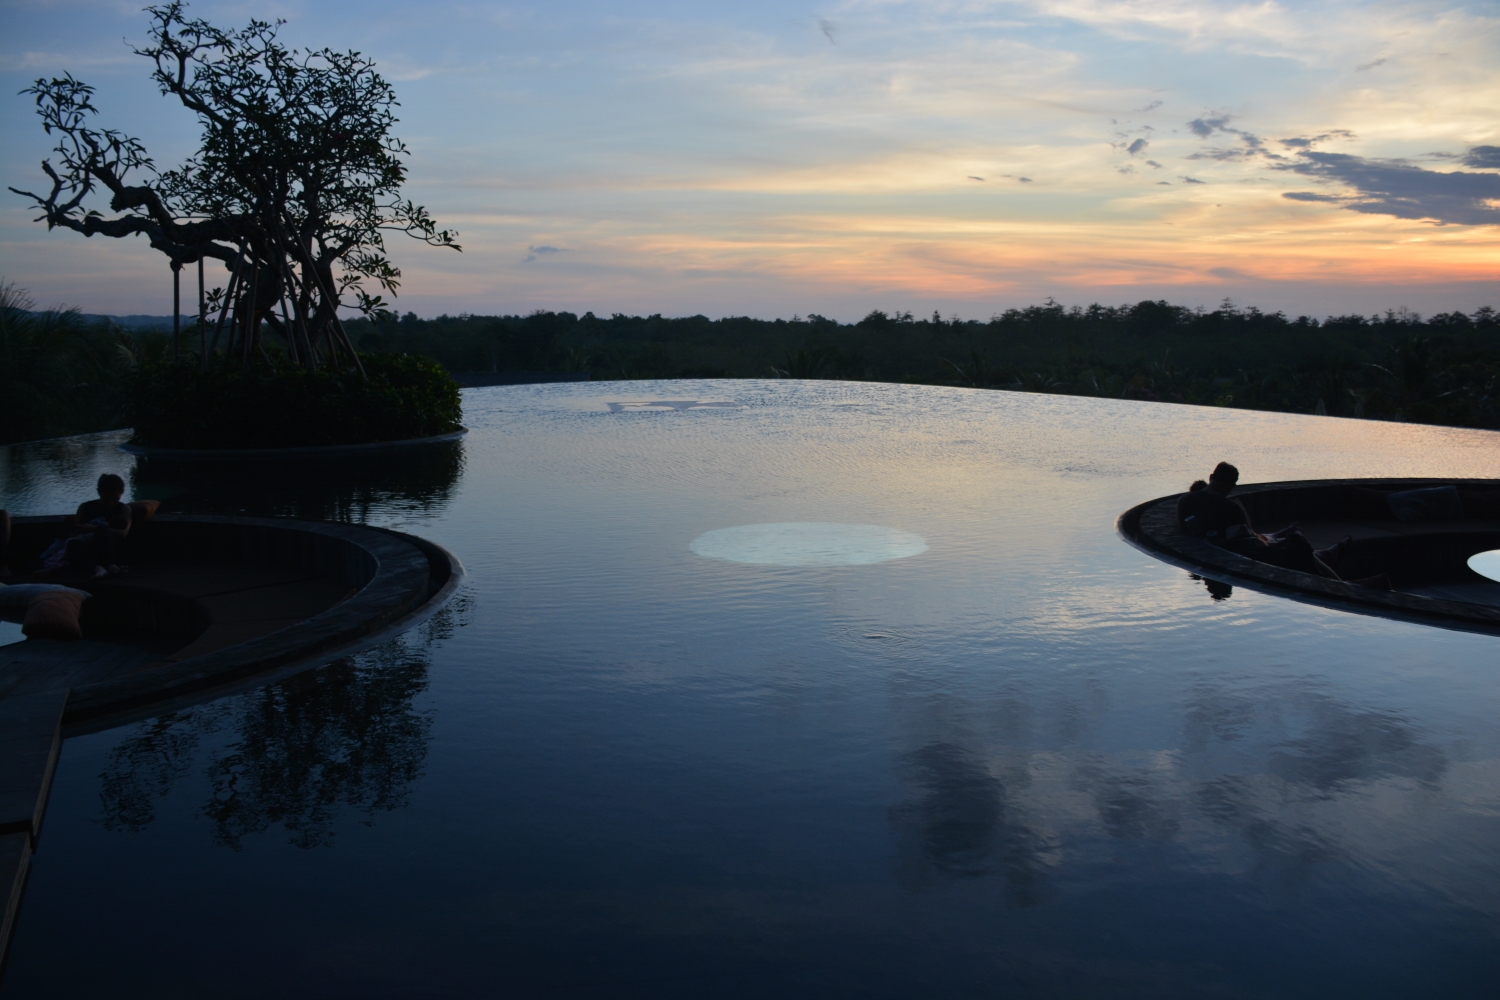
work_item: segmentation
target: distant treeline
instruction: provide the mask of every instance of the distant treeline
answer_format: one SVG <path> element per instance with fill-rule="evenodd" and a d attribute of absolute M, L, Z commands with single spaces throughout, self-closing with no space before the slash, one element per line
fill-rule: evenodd
<path fill-rule="evenodd" d="M 590 371 L 596 379 L 791 377 L 920 383 L 1124 398 L 1435 423 L 1500 429 L 1500 316 L 1489 306 L 1471 314 L 1444 312 L 1426 319 L 1406 311 L 1312 319 L 1225 305 L 1211 312 L 1146 300 L 1131 306 L 1067 307 L 1054 303 L 1009 310 L 986 321 L 874 311 L 853 325 L 813 315 L 785 320 L 675 318 L 538 312 L 528 316 L 405 317 L 349 323 L 350 334 L 362 350 L 419 353 L 433 357 L 454 372 Z"/>
<path fill-rule="evenodd" d="M 1011 310 L 984 321 L 874 311 L 853 325 L 814 315 L 781 320 L 640 317 L 541 312 L 526 316 L 403 317 L 346 324 L 361 352 L 420 354 L 436 359 L 452 372 L 590 371 L 595 379 L 783 377 L 901 382 L 1139 399 L 1500 429 L 1500 317 L 1492 308 L 1422 317 L 1406 311 L 1312 319 L 1225 305 L 1211 312 L 1149 301 L 1130 306 L 1069 308 L 1053 303 Z M 169 345 L 164 333 L 131 331 L 70 312 L 35 312 L 19 289 L 0 287 L 0 443 L 123 427 L 126 383 L 139 365 L 165 359 Z M 184 347 L 193 350 L 197 334 L 185 329 Z"/>

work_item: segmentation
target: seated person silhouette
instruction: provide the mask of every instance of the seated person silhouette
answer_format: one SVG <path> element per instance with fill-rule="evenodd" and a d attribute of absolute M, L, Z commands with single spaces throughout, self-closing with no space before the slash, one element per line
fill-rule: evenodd
<path fill-rule="evenodd" d="M 1213 471 L 1208 482 L 1196 481 L 1178 501 L 1178 520 L 1184 530 L 1242 555 L 1280 567 L 1340 579 L 1335 569 L 1353 540 L 1349 537 L 1326 549 L 1315 551 L 1296 523 L 1269 534 L 1256 533 L 1246 508 L 1230 495 L 1239 480 L 1238 468 L 1226 462 L 1220 462 Z"/>
<path fill-rule="evenodd" d="M 97 481 L 98 499 L 85 502 L 77 510 L 72 528 L 73 537 L 66 542 L 67 565 L 73 570 L 99 576 L 123 572 L 125 568 L 118 564 L 118 552 L 120 545 L 128 535 L 132 524 L 132 509 L 121 501 L 125 486 L 121 476 L 105 472 Z"/>

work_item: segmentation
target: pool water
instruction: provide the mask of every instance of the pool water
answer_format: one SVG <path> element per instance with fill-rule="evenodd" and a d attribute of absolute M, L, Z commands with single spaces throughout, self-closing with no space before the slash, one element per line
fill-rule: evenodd
<path fill-rule="evenodd" d="M 1328 997 L 1493 996 L 1500 948 L 1500 639 L 1345 613 L 1197 580 L 1126 545 L 1113 529 L 1117 514 L 1233 460 L 1246 482 L 1358 476 L 1500 477 L 1500 433 L 1011 392 L 790 380 L 572 383 L 465 390 L 466 441 L 413 454 L 340 462 L 173 466 L 119 454 L 119 433 L 0 450 L 1 504 L 17 514 L 70 510 L 101 471 L 127 472 L 133 495 L 162 498 L 166 509 L 342 518 L 416 532 L 454 550 L 469 572 L 457 599 L 421 628 L 362 655 L 249 692 L 66 743 L 1 995 L 27 997 L 766 997 Z"/>

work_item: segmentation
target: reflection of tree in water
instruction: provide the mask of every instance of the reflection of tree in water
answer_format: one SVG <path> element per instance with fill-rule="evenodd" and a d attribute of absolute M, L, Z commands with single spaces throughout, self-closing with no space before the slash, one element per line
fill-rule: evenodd
<path fill-rule="evenodd" d="M 168 713 L 140 725 L 138 732 L 117 745 L 111 752 L 102 779 L 101 796 L 106 830 L 140 832 L 154 820 L 156 800 L 165 796 L 179 780 L 190 771 L 194 754 L 203 735 L 217 730 L 223 711 L 219 704 L 202 708 Z"/>
<path fill-rule="evenodd" d="M 1075 787 L 1091 795 L 1099 819 L 1108 834 L 1115 839 L 1136 840 L 1141 839 L 1168 840 L 1176 835 L 1180 826 L 1168 803 L 1155 793 L 1156 782 L 1149 776 L 1120 769 L 1096 756 L 1079 764 L 1074 774 Z"/>
<path fill-rule="evenodd" d="M 215 842 L 238 849 L 243 838 L 281 824 L 292 834 L 291 843 L 304 849 L 329 842 L 339 807 L 355 808 L 369 815 L 405 806 L 410 784 L 420 775 L 427 748 L 431 717 L 412 711 L 411 700 L 426 687 L 427 664 L 400 651 L 373 668 L 346 661 L 295 676 L 258 692 L 238 719 L 238 741 L 208 765 L 214 795 L 203 812 L 213 821 Z"/>
<path fill-rule="evenodd" d="M 10 501 L 0 500 L 0 507 L 10 506 L 12 515 L 25 508 L 30 513 L 42 513 L 33 506 L 60 483 L 88 483 L 87 493 L 100 473 L 123 471 L 129 460 L 119 452 L 118 445 L 126 439 L 128 432 L 107 431 L 97 433 L 0 445 L 0 485 Z M 65 510 L 72 510 L 78 502 L 70 491 Z"/>
<path fill-rule="evenodd" d="M 1195 791 L 1194 801 L 1200 812 L 1237 833 L 1255 857 L 1254 870 L 1257 879 L 1283 891 L 1293 890 L 1306 882 L 1319 866 L 1337 862 L 1345 857 L 1343 848 L 1315 825 L 1297 808 L 1299 796 L 1281 796 L 1255 777 L 1226 775 L 1200 785 Z"/>
<path fill-rule="evenodd" d="M 1326 698 L 1314 701 L 1311 723 L 1303 736 L 1284 742 L 1270 760 L 1270 771 L 1286 780 L 1328 794 L 1346 783 L 1393 777 L 1413 778 L 1430 788 L 1436 788 L 1447 767 L 1447 758 L 1438 748 L 1422 741 L 1411 724 L 1394 713 L 1382 711 L 1357 711 Z"/>
<path fill-rule="evenodd" d="M 447 507 L 464 467 L 462 441 L 403 448 L 397 452 L 295 460 L 259 461 L 253 463 L 205 462 L 188 463 L 152 458 L 140 458 L 132 477 L 135 496 L 162 498 L 164 511 L 280 516 L 362 523 L 374 509 L 424 514 Z"/>
<path fill-rule="evenodd" d="M 1349 859 L 1344 824 L 1356 821 L 1377 782 L 1424 797 L 1440 789 L 1449 764 L 1443 751 L 1428 740 L 1414 722 L 1393 711 L 1357 706 L 1299 687 L 1281 696 L 1262 690 L 1236 690 L 1205 681 L 1194 688 L 1186 708 L 1185 739 L 1172 764 L 1133 765 L 1106 753 L 1081 753 L 1060 761 L 1062 786 L 1043 773 L 1035 787 L 1029 766 L 993 767 L 989 761 L 949 742 L 933 742 L 899 759 L 898 772 L 916 793 L 889 812 L 898 852 L 897 879 L 910 889 L 934 879 L 967 879 L 1002 873 L 1015 903 L 1026 905 L 1041 901 L 1059 846 L 1046 829 L 1067 826 L 1074 807 L 1053 798 L 1060 786 L 1090 797 L 1093 829 L 1113 840 L 1170 844 L 1187 835 L 1189 850 L 1203 849 L 1201 816 L 1250 849 L 1255 878 L 1276 891 L 1293 891 L 1323 865 Z M 1025 816 L 1054 816 L 1050 823 Z"/>
<path fill-rule="evenodd" d="M 101 778 L 105 828 L 138 832 L 154 820 L 155 803 L 194 768 L 199 747 L 211 733 L 233 733 L 233 742 L 209 749 L 206 773 L 213 792 L 202 813 L 212 821 L 214 842 L 237 849 L 244 838 L 281 824 L 291 835 L 291 844 L 307 848 L 329 843 L 339 813 L 353 809 L 370 816 L 405 806 L 412 782 L 420 777 L 429 742 L 430 714 L 416 711 L 411 701 L 427 687 L 428 645 L 450 631 L 452 614 L 462 610 L 452 605 L 417 630 L 369 652 L 268 685 L 251 693 L 164 716 L 144 724 L 112 751 Z"/>
<path fill-rule="evenodd" d="M 1447 768 L 1447 758 L 1439 748 L 1425 741 L 1416 726 L 1393 710 L 1361 709 L 1322 694 L 1306 693 L 1288 701 L 1260 694 L 1222 691 L 1209 683 L 1197 685 L 1187 707 L 1188 749 L 1198 753 L 1206 752 L 1211 741 L 1230 743 L 1250 738 L 1257 723 L 1292 732 L 1271 746 L 1265 770 L 1288 783 L 1319 796 L 1336 793 L 1347 783 L 1397 777 L 1413 778 L 1429 788 L 1436 788 Z"/>
<path fill-rule="evenodd" d="M 909 753 L 901 761 L 908 778 L 923 790 L 919 799 L 890 809 L 890 820 L 900 839 L 900 872 L 903 883 L 915 888 L 930 877 L 971 878 L 986 875 L 997 869 L 1004 871 L 1013 901 L 1024 906 L 1040 901 L 1042 884 L 1039 837 L 1007 813 L 1007 787 L 965 749 L 939 741 Z M 1021 770 L 1012 782 L 1026 783 L 1028 775 Z"/>
<path fill-rule="evenodd" d="M 1364 794 L 1372 782 L 1408 778 L 1430 792 L 1439 788 L 1448 765 L 1446 754 L 1423 738 L 1413 723 L 1390 711 L 1360 709 L 1324 696 L 1307 696 L 1297 705 L 1276 705 L 1271 708 L 1282 722 L 1301 723 L 1296 734 L 1273 745 L 1260 774 L 1227 774 L 1200 784 L 1192 791 L 1195 807 L 1204 815 L 1237 832 L 1254 853 L 1260 874 L 1289 887 L 1305 881 L 1315 866 L 1342 859 L 1345 850 L 1319 829 L 1317 806 L 1344 796 Z M 1204 687 L 1197 692 L 1189 712 L 1191 741 L 1203 753 L 1211 738 L 1226 742 L 1242 739 L 1258 710 L 1265 710 L 1262 699 L 1215 692 Z"/>

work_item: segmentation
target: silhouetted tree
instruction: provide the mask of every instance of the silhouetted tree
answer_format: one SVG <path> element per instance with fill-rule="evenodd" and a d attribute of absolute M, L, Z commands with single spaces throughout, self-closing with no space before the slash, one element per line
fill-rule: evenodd
<path fill-rule="evenodd" d="M 440 230 L 424 208 L 400 197 L 406 147 L 389 132 L 395 121 L 396 95 L 368 58 L 356 52 L 288 49 L 275 39 L 280 24 L 253 20 L 242 30 L 226 31 L 184 15 L 184 3 L 147 8 L 152 24 L 149 44 L 133 51 L 153 62 L 152 76 L 164 96 L 174 97 L 197 117 L 202 133 L 199 151 L 177 169 L 158 171 L 140 141 L 115 130 L 92 127 L 94 88 L 70 76 L 38 80 L 24 92 L 33 95 L 46 132 L 59 137 L 56 162 L 41 165 L 53 185 L 45 195 L 10 189 L 32 199 L 49 226 L 111 237 L 144 235 L 174 268 L 209 258 L 221 261 L 230 273 L 227 286 L 209 298 L 217 313 L 213 351 L 229 319 L 225 356 L 246 366 L 260 345 L 263 323 L 283 338 L 290 357 L 312 369 L 343 356 L 360 366 L 337 312 L 347 295 L 371 315 L 385 310 L 384 301 L 364 288 L 368 281 L 395 295 L 400 272 L 387 257 L 383 233 L 398 230 L 433 245 L 458 248 L 452 231 Z M 110 195 L 108 216 L 86 203 L 100 187 Z"/>

